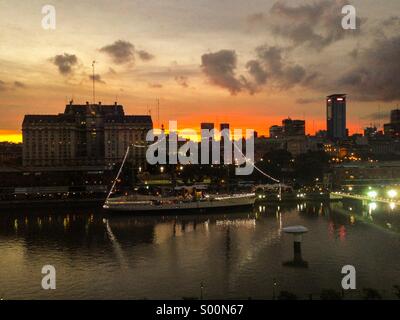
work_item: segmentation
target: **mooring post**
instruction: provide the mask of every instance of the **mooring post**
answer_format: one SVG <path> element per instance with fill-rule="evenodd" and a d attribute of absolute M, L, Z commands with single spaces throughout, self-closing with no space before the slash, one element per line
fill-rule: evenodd
<path fill-rule="evenodd" d="M 294 256 L 293 261 L 285 262 L 284 265 L 293 266 L 303 267 L 307 267 L 308 263 L 302 259 L 301 245 L 302 241 L 302 236 L 303 234 L 308 232 L 307 228 L 303 226 L 289 226 L 291 227 L 286 227 L 282 229 L 284 233 L 292 234 L 294 242 L 293 243 Z"/>

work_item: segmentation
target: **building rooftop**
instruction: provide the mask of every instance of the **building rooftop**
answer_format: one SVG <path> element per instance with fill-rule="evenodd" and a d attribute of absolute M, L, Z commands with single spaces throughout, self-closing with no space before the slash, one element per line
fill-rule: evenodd
<path fill-rule="evenodd" d="M 66 106 L 64 113 L 53 115 L 25 115 L 23 122 L 23 126 L 35 123 L 53 124 L 64 123 L 75 123 L 78 117 L 89 115 L 94 115 L 98 114 L 104 117 L 104 121 L 107 123 L 141 123 L 152 124 L 152 120 L 150 115 L 125 115 L 122 105 L 115 104 L 113 105 L 89 104 L 88 103 L 84 105 L 76 105 L 70 104 Z"/>

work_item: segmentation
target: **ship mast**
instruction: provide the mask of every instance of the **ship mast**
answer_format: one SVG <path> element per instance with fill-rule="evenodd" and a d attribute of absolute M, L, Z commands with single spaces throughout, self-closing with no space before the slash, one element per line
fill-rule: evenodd
<path fill-rule="evenodd" d="M 105 201 L 107 202 L 107 201 L 111 195 L 113 191 L 121 173 L 124 165 L 126 161 L 128 154 L 129 154 L 130 146 L 128 146 L 122 163 L 120 167 L 116 177 L 113 182 L 112 186 L 109 192 Z"/>

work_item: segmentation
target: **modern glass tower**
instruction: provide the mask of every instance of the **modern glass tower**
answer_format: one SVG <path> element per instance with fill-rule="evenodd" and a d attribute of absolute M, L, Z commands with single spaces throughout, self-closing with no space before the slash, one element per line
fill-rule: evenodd
<path fill-rule="evenodd" d="M 327 97 L 327 132 L 328 138 L 334 140 L 338 140 L 346 138 L 346 94 L 334 94 Z"/>

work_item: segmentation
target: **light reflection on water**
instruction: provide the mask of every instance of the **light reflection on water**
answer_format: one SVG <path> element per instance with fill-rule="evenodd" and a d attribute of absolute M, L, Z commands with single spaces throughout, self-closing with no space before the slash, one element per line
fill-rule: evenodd
<path fill-rule="evenodd" d="M 347 294 L 347 298 L 359 298 L 363 287 L 377 288 L 384 297 L 394 298 L 392 286 L 400 283 L 400 253 L 398 249 L 400 242 L 400 212 L 378 204 L 376 208 L 363 207 L 355 202 L 326 204 L 309 203 L 270 205 L 257 205 L 255 209 L 233 213 L 224 212 L 206 215 L 168 216 L 154 216 L 110 215 L 94 210 L 59 212 L 52 210 L 22 210 L 13 213 L 2 210 L 0 217 L 0 296 L 6 299 L 21 298 L 66 298 L 79 299 L 83 298 L 136 299 L 199 297 L 200 283 L 204 283 L 204 298 L 272 298 L 274 280 L 278 283 L 275 291 L 287 290 L 294 293 L 300 298 L 307 299 L 311 293 L 317 299 L 322 289 L 333 289 L 340 292 L 341 272 L 342 265 L 351 264 L 356 267 L 358 291 Z M 293 238 L 281 232 L 282 227 L 299 224 L 306 226 L 310 231 L 304 237 L 302 248 L 304 260 L 308 261 L 308 268 L 294 268 L 281 265 L 293 257 Z M 55 265 L 57 272 L 57 288 L 54 292 L 41 290 L 41 267 L 46 264 Z"/>

